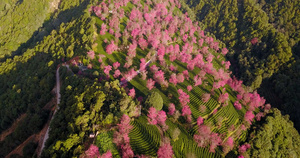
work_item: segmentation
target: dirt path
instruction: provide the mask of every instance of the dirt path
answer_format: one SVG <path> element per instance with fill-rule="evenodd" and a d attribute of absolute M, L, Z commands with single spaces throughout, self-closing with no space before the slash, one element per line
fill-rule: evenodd
<path fill-rule="evenodd" d="M 23 143 L 18 146 L 5 157 L 9 157 L 14 154 L 19 154 L 17 155 L 23 156 L 23 149 L 28 143 L 32 141 L 36 143 L 38 143 L 38 147 L 36 151 L 38 154 L 39 150 L 38 149 L 40 148 L 41 144 L 43 141 L 43 139 L 42 139 L 46 132 L 49 125 L 50 121 L 48 121 L 45 125 L 43 129 L 37 134 L 34 134 L 27 138 Z M 20 121 L 26 117 L 26 114 L 22 114 L 14 123 L 11 128 L 1 134 L 1 141 L 8 135 L 14 131 Z M 54 97 L 42 108 L 45 110 L 51 110 L 53 113 L 53 105 L 57 104 L 56 103 L 56 97 Z M 51 92 L 53 93 L 51 94 L 55 94 L 56 86 L 55 86 Z M 47 120 L 50 120 L 50 116 L 49 115 L 49 119 Z"/>
<path fill-rule="evenodd" d="M 38 153 L 36 154 L 40 156 L 42 149 L 42 148 L 44 141 L 44 136 L 45 136 L 50 125 L 50 121 L 51 121 L 49 117 L 48 121 L 44 127 L 41 131 L 35 138 L 35 142 L 38 142 L 38 145 L 36 151 L 34 152 Z"/>
<path fill-rule="evenodd" d="M 5 158 L 9 158 L 10 156 L 14 154 L 19 154 L 17 155 L 23 156 L 23 149 L 26 144 L 27 146 L 27 142 L 28 143 L 34 139 L 35 135 L 36 134 L 32 135 L 28 138 L 20 145 L 7 155 L 6 154 Z"/>
<path fill-rule="evenodd" d="M 49 120 L 46 125 L 44 127 L 38 134 L 34 134 L 29 137 L 21 144 L 8 154 L 5 158 L 9 158 L 10 156 L 14 154 L 19 154 L 17 155 L 23 156 L 23 149 L 26 145 L 32 141 L 32 142 L 37 143 L 38 143 L 38 148 L 37 146 L 36 153 L 40 154 L 39 153 L 41 152 L 39 151 L 41 144 L 42 146 L 43 139 L 42 139 L 46 132 L 49 126 L 50 122 Z"/>
<path fill-rule="evenodd" d="M 17 119 L 16 119 L 10 128 L 2 132 L 0 136 L 0 141 L 3 141 L 5 138 L 7 136 L 13 132 L 16 128 L 19 122 L 25 118 L 26 117 L 26 113 L 24 114 L 23 114 Z"/>
<path fill-rule="evenodd" d="M 45 146 L 45 143 L 49 136 L 49 131 L 50 123 L 54 117 L 53 117 L 59 108 L 59 106 L 56 106 L 55 110 L 51 116 L 51 118 L 49 118 L 47 123 L 43 130 L 42 129 L 43 133 L 43 134 L 39 135 L 41 136 L 41 141 L 39 141 L 39 145 L 37 149 L 37 153 L 38 157 L 39 157 L 42 151 Z M 56 86 L 55 90 L 56 92 L 56 96 L 55 101 L 56 99 L 56 105 L 59 105 L 61 96 L 60 93 L 60 82 L 59 71 L 60 67 L 58 67 L 56 71 Z"/>

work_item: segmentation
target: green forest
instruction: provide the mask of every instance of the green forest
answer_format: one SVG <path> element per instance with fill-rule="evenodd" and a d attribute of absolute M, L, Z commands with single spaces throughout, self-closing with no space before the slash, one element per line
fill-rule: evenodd
<path fill-rule="evenodd" d="M 165 0 L 38 0 L 0 0 L 0 157 L 126 157 L 156 157 L 160 158 L 185 157 L 236 157 L 240 158 L 261 157 L 300 157 L 300 88 L 300 1 L 286 0 Z"/>
<path fill-rule="evenodd" d="M 247 0 L 243 1 L 233 0 L 228 1 L 190 0 L 186 0 L 187 5 L 191 8 L 190 14 L 194 14 L 197 20 L 201 21 L 206 31 L 213 33 L 216 37 L 225 43 L 231 50 L 227 57 L 231 61 L 233 74 L 243 80 L 244 84 L 256 89 L 274 106 L 280 109 L 284 114 L 288 114 L 294 122 L 297 129 L 300 130 L 300 119 L 298 115 L 300 103 L 300 91 L 299 87 L 300 83 L 299 76 L 300 69 L 299 65 L 300 39 L 300 1 L 286 0 L 287 1 L 279 0 L 270 1 L 268 0 Z"/>

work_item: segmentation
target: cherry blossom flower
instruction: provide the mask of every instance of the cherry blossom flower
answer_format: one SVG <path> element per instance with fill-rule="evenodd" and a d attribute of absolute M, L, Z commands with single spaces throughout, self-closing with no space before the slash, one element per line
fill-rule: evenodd
<path fill-rule="evenodd" d="M 146 86 L 150 91 L 153 87 L 154 88 L 155 81 L 150 78 L 150 79 L 147 80 L 147 84 Z"/>
<path fill-rule="evenodd" d="M 99 157 L 100 156 L 99 152 L 99 148 L 95 145 L 93 144 L 92 143 L 87 151 L 85 151 L 85 152 L 87 156 L 92 157 Z"/>
<path fill-rule="evenodd" d="M 190 91 L 194 88 L 190 85 L 188 85 L 187 88 L 188 91 Z"/>
<path fill-rule="evenodd" d="M 153 125 L 156 125 L 157 123 L 157 119 L 156 119 L 158 114 L 157 110 L 153 107 L 150 107 L 148 111 L 148 116 L 147 114 L 148 118 L 148 122 Z"/>
<path fill-rule="evenodd" d="M 106 29 L 107 25 L 104 23 L 102 23 L 101 28 L 100 35 L 104 35 L 107 31 L 107 27 Z"/>
<path fill-rule="evenodd" d="M 106 48 L 106 52 L 109 54 L 113 54 L 111 53 L 117 49 L 117 47 L 114 43 L 114 41 L 112 41 L 111 44 L 109 44 Z"/>
<path fill-rule="evenodd" d="M 95 54 L 93 50 L 89 50 L 91 51 L 87 52 L 88 57 L 93 60 L 95 58 Z"/>
<path fill-rule="evenodd" d="M 116 70 L 114 73 L 113 77 L 116 78 L 118 78 L 121 74 L 120 70 Z"/>
<path fill-rule="evenodd" d="M 109 75 L 109 73 L 112 69 L 112 66 L 108 65 L 104 67 L 104 73 L 107 75 Z"/>
<path fill-rule="evenodd" d="M 205 104 L 210 98 L 210 94 L 208 93 L 204 93 L 202 96 L 202 100 Z"/>
<path fill-rule="evenodd" d="M 174 104 L 172 103 L 170 103 L 168 108 L 169 112 L 168 113 L 169 115 L 173 115 L 175 113 L 176 109 Z"/>
<path fill-rule="evenodd" d="M 200 115 L 197 120 L 197 125 L 199 126 L 203 123 L 203 119 Z"/>
<path fill-rule="evenodd" d="M 158 158 L 172 158 L 174 154 L 172 148 L 171 144 L 168 142 L 167 143 L 163 143 L 159 148 L 157 154 Z"/>
<path fill-rule="evenodd" d="M 242 105 L 238 102 L 240 101 L 236 101 L 235 100 L 234 105 L 237 110 L 241 110 L 242 109 Z"/>
<path fill-rule="evenodd" d="M 253 111 L 247 111 L 244 117 L 245 121 L 247 121 L 250 125 L 253 120 L 253 118 L 256 116 L 251 112 Z"/>
<path fill-rule="evenodd" d="M 135 97 L 135 89 L 133 88 L 129 90 L 129 94 L 127 94 L 133 98 Z"/>
<path fill-rule="evenodd" d="M 113 68 L 116 69 L 120 66 L 120 63 L 119 62 L 115 62 L 114 64 L 113 62 Z"/>

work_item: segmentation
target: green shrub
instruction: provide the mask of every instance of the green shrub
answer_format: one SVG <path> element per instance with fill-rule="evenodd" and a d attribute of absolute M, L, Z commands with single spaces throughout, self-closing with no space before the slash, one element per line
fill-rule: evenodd
<path fill-rule="evenodd" d="M 145 102 L 146 107 L 147 109 L 151 107 L 153 107 L 157 110 L 160 111 L 162 109 L 163 105 L 163 100 L 161 96 L 158 92 L 153 92 L 149 94 Z"/>
<path fill-rule="evenodd" d="M 95 144 L 99 147 L 99 151 L 101 154 L 105 153 L 109 150 L 110 150 L 114 158 L 120 157 L 120 156 L 115 144 L 113 142 L 113 132 L 111 131 L 107 131 L 109 132 L 101 132 L 101 133 L 97 135 L 96 142 Z"/>

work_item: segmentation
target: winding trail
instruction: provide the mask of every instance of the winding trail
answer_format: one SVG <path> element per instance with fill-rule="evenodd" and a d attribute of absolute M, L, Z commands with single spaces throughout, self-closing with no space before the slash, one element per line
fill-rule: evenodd
<path fill-rule="evenodd" d="M 38 156 L 39 158 L 45 146 L 45 143 L 48 138 L 49 138 L 49 134 L 50 124 L 53 119 L 55 114 L 59 108 L 60 100 L 61 97 L 60 92 L 60 82 L 59 78 L 60 80 L 59 71 L 60 67 L 58 67 L 56 71 L 56 98 L 57 102 L 56 103 L 57 105 L 54 112 L 52 116 L 49 124 L 47 130 L 43 139 L 42 145 L 39 154 L 38 152 Z"/>

